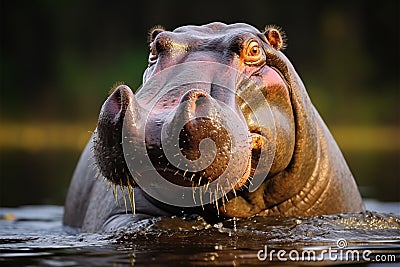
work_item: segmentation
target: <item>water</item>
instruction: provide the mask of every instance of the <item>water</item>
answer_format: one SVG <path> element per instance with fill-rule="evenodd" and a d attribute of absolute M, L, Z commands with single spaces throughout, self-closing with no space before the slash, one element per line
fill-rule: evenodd
<path fill-rule="evenodd" d="M 375 201 L 367 201 L 367 209 L 382 211 L 364 213 L 323 216 L 305 219 L 297 218 L 270 218 L 256 217 L 248 219 L 230 220 L 212 226 L 199 217 L 183 218 L 156 218 L 142 221 L 129 229 L 122 229 L 116 232 L 107 234 L 79 233 L 74 229 L 63 227 L 61 222 L 63 210 L 62 206 L 28 206 L 17 208 L 0 208 L 0 214 L 3 218 L 0 222 L 0 266 L 239 266 L 249 266 L 293 264 L 293 260 L 302 260 L 295 263 L 302 265 L 340 264 L 349 263 L 374 265 L 378 260 L 397 265 L 400 261 L 400 207 L 398 203 L 383 203 Z"/>

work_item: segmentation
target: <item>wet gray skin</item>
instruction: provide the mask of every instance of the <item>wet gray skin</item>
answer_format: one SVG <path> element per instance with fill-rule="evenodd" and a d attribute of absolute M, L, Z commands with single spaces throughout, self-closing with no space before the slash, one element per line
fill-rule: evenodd
<path fill-rule="evenodd" d="M 85 231 L 97 231 L 115 229 L 144 218 L 167 215 L 198 214 L 213 222 L 235 217 L 268 216 L 310 216 L 364 211 L 364 206 L 352 175 L 339 149 L 325 124 L 312 104 L 302 82 L 289 61 L 280 50 L 284 47 L 280 31 L 268 26 L 264 32 L 246 24 L 234 24 L 213 23 L 202 26 L 186 26 L 178 28 L 171 32 L 155 28 L 151 34 L 149 65 L 144 74 L 143 87 L 134 95 L 127 85 L 117 86 L 102 106 L 96 131 L 86 147 L 76 168 L 65 204 L 64 224 L 81 228 Z M 159 176 L 170 183 L 186 188 L 195 188 L 216 185 L 217 190 L 207 194 L 216 194 L 219 189 L 223 193 L 221 198 L 214 197 L 210 203 L 188 207 L 166 203 L 150 193 L 155 188 L 168 195 L 170 191 L 166 188 L 158 188 L 156 183 L 150 184 L 151 189 L 141 187 L 142 183 L 152 178 L 144 165 L 138 164 L 138 154 L 134 157 L 123 149 L 127 143 L 132 150 L 140 149 L 142 142 L 146 148 L 139 154 L 149 160 Z M 199 162 L 187 169 L 171 164 L 163 142 L 179 140 L 176 144 L 185 159 L 194 162 L 203 157 L 209 161 L 205 167 Z M 196 64 L 200 67 L 197 71 L 206 82 L 195 80 L 188 84 L 177 84 L 177 74 L 167 70 L 183 64 Z M 129 213 L 132 209 L 124 196 L 124 192 L 135 198 L 135 215 L 125 215 L 125 207 Z M 202 150 L 203 139 L 211 139 L 214 145 Z M 263 178 L 258 187 L 252 189 L 256 175 Z M 219 72 L 216 64 L 235 70 Z M 117 202 L 108 184 L 120 185 L 114 189 Z M 233 130 L 229 125 L 231 120 L 237 125 L 243 126 Z M 155 79 L 163 86 L 147 86 Z M 181 73 L 186 81 L 191 78 Z M 270 122 L 262 123 L 263 119 Z"/>

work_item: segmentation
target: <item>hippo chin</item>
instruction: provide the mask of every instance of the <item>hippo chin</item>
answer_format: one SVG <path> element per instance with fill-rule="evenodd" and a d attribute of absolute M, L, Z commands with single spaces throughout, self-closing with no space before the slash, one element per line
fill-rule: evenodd
<path fill-rule="evenodd" d="M 116 229 L 147 217 L 183 214 L 198 214 L 211 221 L 234 217 L 265 216 L 305 216 L 364 211 L 363 203 L 352 175 L 336 143 L 309 98 L 302 82 L 289 61 L 280 50 L 285 46 L 281 32 L 273 26 L 260 31 L 247 24 L 234 24 L 213 23 L 201 26 L 183 26 L 171 32 L 158 28 L 151 30 L 149 64 L 143 76 L 143 86 L 134 94 L 127 85 L 119 85 L 111 94 L 102 106 L 96 130 L 86 147 L 76 168 L 65 203 L 64 224 L 81 228 L 84 232 Z"/>

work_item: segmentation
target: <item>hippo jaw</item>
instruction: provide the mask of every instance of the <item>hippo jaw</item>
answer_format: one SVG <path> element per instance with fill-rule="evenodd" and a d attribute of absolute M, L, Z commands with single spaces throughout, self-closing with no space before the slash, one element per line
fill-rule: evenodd
<path fill-rule="evenodd" d="M 204 62 L 205 66 L 219 61 L 234 68 L 248 77 L 256 77 L 251 83 L 236 76 L 228 75 L 235 85 L 233 90 L 224 90 L 211 82 L 205 85 L 200 83 L 168 92 L 150 105 L 152 98 L 158 95 L 142 89 L 135 96 L 127 86 L 123 85 L 116 88 L 103 105 L 94 137 L 94 154 L 101 174 L 112 184 L 129 187 L 140 186 L 139 182 L 154 176 L 155 172 L 147 172 L 146 167 L 137 163 L 145 158 L 150 160 L 152 166 L 161 177 L 176 185 L 193 190 L 198 187 L 208 188 L 209 184 L 220 179 L 225 172 L 229 163 L 233 166 L 223 183 L 217 184 L 213 199 L 206 203 L 218 204 L 248 190 L 258 164 L 263 160 L 267 160 L 261 173 L 265 179 L 269 173 L 274 174 L 285 168 L 289 162 L 293 151 L 293 143 L 285 144 L 277 140 L 276 146 L 282 151 L 277 157 L 272 150 L 267 159 L 261 158 L 260 151 L 265 150 L 271 140 L 275 141 L 275 135 L 288 134 L 292 138 L 293 127 L 292 117 L 285 118 L 289 129 L 275 125 L 276 129 L 265 129 L 257 124 L 257 116 L 268 109 L 262 106 L 256 109 L 242 99 L 256 91 L 262 92 L 263 101 L 277 95 L 282 97 L 273 112 L 281 115 L 290 108 L 287 97 L 289 89 L 284 78 L 285 74 L 277 71 L 281 66 L 267 65 L 266 51 L 259 43 L 267 41 L 268 49 L 278 51 L 283 45 L 278 31 L 269 28 L 264 34 L 257 32 L 252 35 L 248 33 L 240 37 L 251 39 L 247 43 L 242 40 L 240 45 L 224 44 L 223 49 L 210 51 L 207 55 L 207 46 L 217 46 L 215 41 L 201 38 L 195 41 L 201 45 L 191 53 L 188 45 L 183 44 L 182 38 L 193 35 L 192 28 L 185 34 L 185 27 L 170 33 L 164 33 L 153 36 L 149 65 L 144 76 L 145 85 L 154 76 L 174 64 Z M 185 167 L 179 166 L 179 162 L 171 164 L 174 158 L 167 155 L 175 146 L 180 150 L 182 162 L 189 161 Z M 223 25 L 213 24 L 208 27 L 219 34 Z M 233 115 L 235 119 L 235 127 L 225 127 Z M 165 141 L 172 140 L 172 147 L 165 147 Z M 124 144 L 132 144 L 129 152 L 124 148 Z M 237 29 L 230 29 L 234 35 L 238 34 Z M 253 27 L 247 26 L 249 32 L 254 31 Z M 227 47 L 234 47 L 231 52 Z M 203 142 L 210 139 L 214 142 Z M 231 113 L 223 112 L 228 109 Z"/>

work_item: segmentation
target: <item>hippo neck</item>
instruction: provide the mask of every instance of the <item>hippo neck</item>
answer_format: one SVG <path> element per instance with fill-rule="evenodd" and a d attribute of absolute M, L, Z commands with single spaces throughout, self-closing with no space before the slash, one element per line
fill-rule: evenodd
<path fill-rule="evenodd" d="M 292 77 L 291 92 L 291 98 L 292 108 L 295 120 L 295 145 L 291 161 L 287 167 L 283 170 L 264 182 L 265 187 L 263 194 L 266 207 L 272 207 L 289 199 L 298 194 L 306 186 L 318 167 L 321 155 L 321 149 L 320 144 L 323 139 L 321 137 L 321 127 L 324 123 L 310 100 L 303 84 L 291 65 L 288 64 L 289 72 Z"/>
<path fill-rule="evenodd" d="M 328 131 L 326 131 L 326 127 L 318 115 L 319 120 L 316 128 L 318 133 L 318 143 L 315 165 L 313 169 L 312 174 L 308 177 L 307 181 L 300 191 L 293 196 L 279 204 L 265 209 L 262 213 L 262 215 L 277 215 L 294 216 L 308 214 L 315 204 L 316 203 L 323 201 L 324 195 L 328 190 L 330 182 L 330 173 L 335 171 L 330 169 L 329 163 L 331 151 L 332 149 L 336 149 L 336 144 L 331 143 L 333 140 Z M 329 142 L 325 141 L 328 136 Z M 281 212 L 284 210 L 284 214 Z"/>
<path fill-rule="evenodd" d="M 265 216 L 273 215 L 296 216 L 307 216 L 348 212 L 358 212 L 365 209 L 354 179 L 340 150 L 324 122 L 317 112 L 316 113 L 318 136 L 318 152 L 319 156 L 312 174 L 303 188 L 297 194 L 283 202 L 273 207 L 266 209 L 259 214 Z M 351 197 L 352 201 L 347 200 Z"/>

